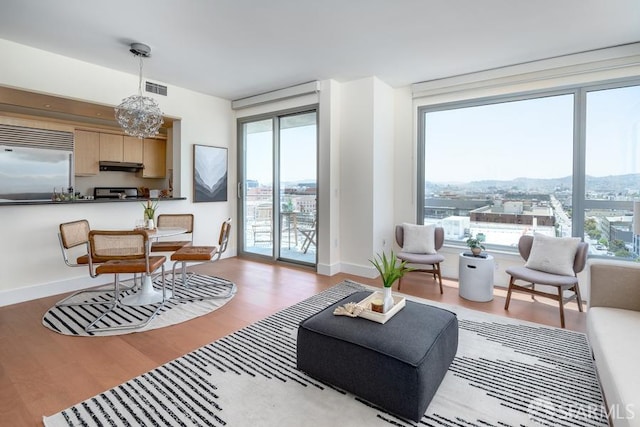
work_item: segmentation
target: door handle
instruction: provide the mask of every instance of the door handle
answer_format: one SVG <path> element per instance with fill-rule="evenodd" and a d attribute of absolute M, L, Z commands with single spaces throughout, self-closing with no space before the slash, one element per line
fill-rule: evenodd
<path fill-rule="evenodd" d="M 242 198 L 242 182 L 238 182 L 237 185 L 237 198 L 240 199 Z"/>

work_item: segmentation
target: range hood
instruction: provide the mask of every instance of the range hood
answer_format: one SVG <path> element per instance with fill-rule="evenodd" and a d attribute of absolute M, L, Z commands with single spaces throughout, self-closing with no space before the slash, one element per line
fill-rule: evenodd
<path fill-rule="evenodd" d="M 99 171 L 117 171 L 132 172 L 136 172 L 143 169 L 144 167 L 142 163 L 125 162 L 103 161 L 99 161 Z"/>

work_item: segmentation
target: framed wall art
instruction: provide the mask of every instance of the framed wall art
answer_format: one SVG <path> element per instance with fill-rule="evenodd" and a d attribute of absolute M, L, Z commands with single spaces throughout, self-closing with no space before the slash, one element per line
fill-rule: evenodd
<path fill-rule="evenodd" d="M 228 159 L 227 148 L 201 145 L 194 145 L 194 174 L 193 178 L 194 198 L 194 202 L 212 202 L 227 201 Z"/>

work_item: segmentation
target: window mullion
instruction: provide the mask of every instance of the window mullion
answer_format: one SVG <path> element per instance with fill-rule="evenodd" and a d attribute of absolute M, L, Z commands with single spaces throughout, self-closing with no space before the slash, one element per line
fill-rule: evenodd
<path fill-rule="evenodd" d="M 586 192 L 585 187 L 586 183 L 585 172 L 586 146 L 586 93 L 584 89 L 579 89 L 574 96 L 574 139 L 573 162 L 572 226 L 572 235 L 578 237 L 584 236 L 585 204 L 584 205 Z"/>

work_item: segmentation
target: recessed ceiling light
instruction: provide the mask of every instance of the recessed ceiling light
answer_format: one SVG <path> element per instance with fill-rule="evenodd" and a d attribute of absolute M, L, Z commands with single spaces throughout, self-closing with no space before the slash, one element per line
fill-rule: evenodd
<path fill-rule="evenodd" d="M 51 108 L 51 104 L 44 104 L 44 107 L 49 108 Z"/>

